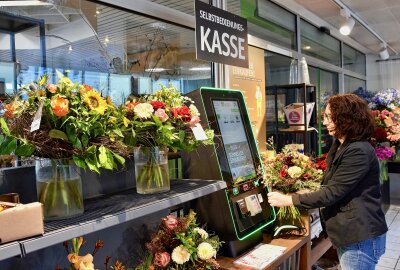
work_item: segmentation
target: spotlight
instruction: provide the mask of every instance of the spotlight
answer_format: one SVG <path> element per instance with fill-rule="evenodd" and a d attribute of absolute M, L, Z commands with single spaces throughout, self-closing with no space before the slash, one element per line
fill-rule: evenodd
<path fill-rule="evenodd" d="M 72 51 L 73 49 L 71 43 L 68 48 L 69 51 Z"/>
<path fill-rule="evenodd" d="M 340 15 L 346 18 L 346 19 L 345 23 L 341 26 L 339 30 L 342 35 L 349 35 L 353 28 L 355 24 L 355 20 L 351 17 L 350 11 L 346 9 L 341 9 L 340 11 Z"/>
<path fill-rule="evenodd" d="M 380 57 L 382 60 L 386 60 L 390 57 L 389 53 L 387 49 L 387 45 L 384 43 L 382 43 L 381 46 L 382 47 L 379 53 Z"/>

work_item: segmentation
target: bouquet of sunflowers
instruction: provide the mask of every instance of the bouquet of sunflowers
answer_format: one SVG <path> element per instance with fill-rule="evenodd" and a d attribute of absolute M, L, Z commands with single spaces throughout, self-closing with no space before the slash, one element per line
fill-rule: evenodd
<path fill-rule="evenodd" d="M 121 131 L 123 127 L 122 116 L 122 111 L 116 108 L 109 97 L 103 98 L 99 92 L 88 85 L 75 83 L 57 71 L 59 81 L 55 84 L 49 83 L 51 77 L 44 75 L 37 81 L 22 87 L 18 93 L 3 104 L 3 115 L 0 119 L 1 128 L 0 143 L 0 154 L 7 154 L 14 153 L 19 156 L 34 156 L 53 159 L 73 160 L 79 167 L 86 168 L 98 172 L 100 168 L 113 169 L 117 167 L 117 163 L 124 164 L 124 157 L 129 156 L 129 150 L 122 142 L 123 135 Z"/>

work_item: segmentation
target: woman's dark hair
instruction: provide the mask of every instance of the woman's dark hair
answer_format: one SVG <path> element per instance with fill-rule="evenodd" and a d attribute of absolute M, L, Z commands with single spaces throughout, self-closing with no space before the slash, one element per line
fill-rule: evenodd
<path fill-rule="evenodd" d="M 335 125 L 335 138 L 345 138 L 345 141 L 349 142 L 354 141 L 369 140 L 373 134 L 375 127 L 373 117 L 366 101 L 354 94 L 338 94 L 329 98 L 328 103 L 330 107 L 331 114 L 330 117 Z"/>

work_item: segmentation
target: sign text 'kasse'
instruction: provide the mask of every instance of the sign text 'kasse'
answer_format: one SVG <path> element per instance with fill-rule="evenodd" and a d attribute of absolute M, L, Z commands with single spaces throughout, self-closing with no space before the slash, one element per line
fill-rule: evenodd
<path fill-rule="evenodd" d="M 239 16 L 230 13 L 202 2 L 200 1 L 195 1 L 196 17 L 196 51 L 197 59 L 242 67 L 248 67 L 248 52 L 247 29 L 247 21 Z"/>

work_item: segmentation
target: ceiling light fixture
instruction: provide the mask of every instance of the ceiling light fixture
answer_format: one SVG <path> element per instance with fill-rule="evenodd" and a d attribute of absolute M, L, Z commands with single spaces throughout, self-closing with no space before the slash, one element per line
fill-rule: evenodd
<path fill-rule="evenodd" d="M 381 50 L 379 51 L 379 55 L 382 60 L 387 60 L 390 56 L 387 49 L 387 45 L 386 43 L 382 43 L 381 46 Z"/>
<path fill-rule="evenodd" d="M 72 51 L 73 49 L 71 43 L 68 48 L 68 51 Z"/>
<path fill-rule="evenodd" d="M 350 10 L 348 6 L 341 1 L 343 0 L 330 0 L 333 2 L 338 6 L 341 10 L 344 9 L 348 10 L 352 19 L 356 20 L 356 21 L 373 35 L 382 43 L 386 45 L 387 49 L 389 49 L 394 53 L 397 55 L 398 53 L 396 49 L 395 49 L 391 46 L 382 38 L 380 34 L 377 33 L 374 29 L 369 26 L 367 22 L 365 22 L 363 18 L 357 15 L 357 14 Z"/>
<path fill-rule="evenodd" d="M 348 9 L 342 8 L 340 11 L 340 15 L 346 18 L 346 20 L 339 30 L 342 35 L 349 35 L 354 27 L 355 23 L 355 21 L 351 16 L 350 12 Z"/>

